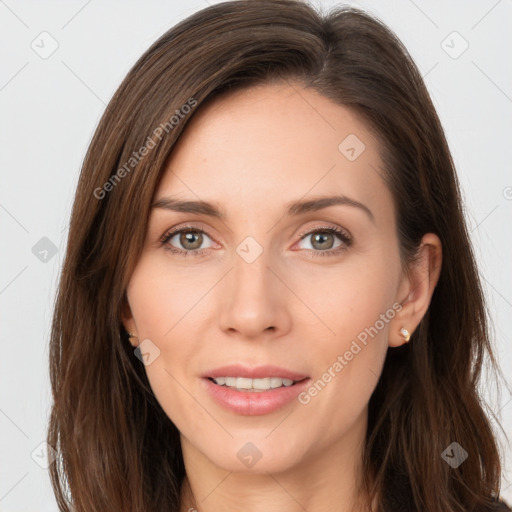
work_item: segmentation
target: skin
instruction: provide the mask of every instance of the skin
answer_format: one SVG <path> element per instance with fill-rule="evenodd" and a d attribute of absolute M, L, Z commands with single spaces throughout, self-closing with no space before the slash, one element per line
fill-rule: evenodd
<path fill-rule="evenodd" d="M 365 510 L 358 505 L 361 455 L 367 423 L 367 405 L 381 372 L 387 350 L 405 343 L 398 330 L 404 326 L 412 333 L 427 310 L 441 267 L 441 243 L 433 233 L 423 237 L 418 262 L 405 273 L 401 265 L 392 196 L 381 177 L 382 169 L 378 142 L 362 121 L 347 108 L 297 84 L 281 83 L 256 87 L 217 98 L 196 113 L 175 148 L 155 196 L 214 202 L 226 212 L 225 221 L 201 214 L 154 209 L 149 222 L 145 247 L 129 283 L 123 321 L 134 347 L 149 338 L 161 352 L 145 369 L 158 402 L 180 431 L 187 474 L 182 490 L 183 512 L 192 507 L 201 512 L 246 510 L 272 512 Z M 204 391 L 200 376 L 208 370 L 234 362 L 252 366 L 272 364 L 306 374 L 316 381 L 348 350 L 358 334 L 374 324 L 395 303 L 403 306 L 321 391 L 305 405 L 295 400 L 280 410 L 261 416 L 244 416 L 222 408 Z M 374 220 L 360 208 L 342 204 L 296 216 L 285 216 L 286 203 L 335 193 L 344 195 L 370 208 Z M 171 228 L 188 225 L 205 232 L 202 241 L 173 238 L 166 243 L 184 251 L 205 248 L 203 255 L 186 257 L 166 251 L 158 242 Z M 365 150 L 352 162 L 337 147 L 351 133 L 365 144 Z M 263 456 L 251 469 L 243 466 L 236 454 L 248 441 L 254 444 Z M 264 251 L 249 264 L 235 250 L 250 235 Z M 351 246 L 324 231 L 325 227 L 339 227 L 351 234 Z M 327 257 L 319 253 L 344 245 L 345 250 Z M 314 238 L 319 231 L 327 237 L 323 244 Z M 314 235 L 300 236 L 306 230 Z"/>

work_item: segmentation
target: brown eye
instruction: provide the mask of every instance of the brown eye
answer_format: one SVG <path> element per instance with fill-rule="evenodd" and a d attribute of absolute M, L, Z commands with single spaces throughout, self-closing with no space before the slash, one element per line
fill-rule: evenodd
<path fill-rule="evenodd" d="M 201 232 L 197 231 L 182 231 L 179 237 L 179 241 L 182 247 L 186 249 L 193 250 L 199 249 L 203 241 L 203 237 Z"/>

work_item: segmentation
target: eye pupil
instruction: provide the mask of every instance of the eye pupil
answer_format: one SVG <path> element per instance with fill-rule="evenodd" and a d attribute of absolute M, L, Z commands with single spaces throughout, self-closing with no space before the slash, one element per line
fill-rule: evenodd
<path fill-rule="evenodd" d="M 319 233 L 313 235 L 313 239 L 312 244 L 316 249 L 315 243 L 318 242 L 320 243 L 320 247 L 317 248 L 322 249 L 324 249 L 323 250 L 332 248 L 334 242 L 333 239 L 333 235 L 331 234 Z M 330 236 L 331 242 L 332 243 L 325 245 L 325 240 L 329 238 Z"/>

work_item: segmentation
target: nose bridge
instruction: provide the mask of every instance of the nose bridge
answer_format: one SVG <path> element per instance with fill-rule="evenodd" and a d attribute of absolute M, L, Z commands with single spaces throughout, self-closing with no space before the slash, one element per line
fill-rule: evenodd
<path fill-rule="evenodd" d="M 220 314 L 221 329 L 226 330 L 235 330 L 247 337 L 256 337 L 268 328 L 273 327 L 273 331 L 286 329 L 288 316 L 285 311 L 286 300 L 283 286 L 273 273 L 269 252 L 257 247 L 253 240 L 246 240 L 237 247 L 236 252 L 233 256 L 233 268 L 229 274 L 223 291 L 226 295 Z"/>
<path fill-rule="evenodd" d="M 233 280 L 235 283 L 237 291 L 251 290 L 253 294 L 263 293 L 269 290 L 270 285 L 269 280 L 269 275 L 272 275 L 270 268 L 271 262 L 267 253 L 263 253 L 253 260 L 247 259 L 242 255 L 238 251 L 233 263 Z"/>

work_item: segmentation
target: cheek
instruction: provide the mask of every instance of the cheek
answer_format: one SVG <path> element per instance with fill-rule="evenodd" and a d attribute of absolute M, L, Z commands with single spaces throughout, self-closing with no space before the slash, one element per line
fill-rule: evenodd
<path fill-rule="evenodd" d="M 139 336 L 140 342 L 145 342 L 149 348 L 150 358 L 145 364 L 145 370 L 154 395 L 164 411 L 180 430 L 187 429 L 205 412 L 195 406 L 192 396 L 196 391 L 190 387 L 190 376 L 192 364 L 196 355 L 200 352 L 200 344 L 204 337 L 198 320 L 205 315 L 205 309 L 208 305 L 205 294 L 210 287 L 208 276 L 195 274 L 189 269 L 173 269 L 170 264 L 153 259 L 143 257 L 134 272 L 127 290 L 128 298 Z M 201 419 L 208 425 L 208 415 Z M 195 414 L 189 415 L 193 410 Z"/>
<path fill-rule="evenodd" d="M 194 316 L 194 309 L 201 301 L 208 289 L 208 283 L 207 276 L 200 277 L 190 269 L 182 269 L 173 267 L 163 255 L 157 258 L 143 257 L 140 261 L 132 276 L 127 292 L 131 309 L 135 320 L 138 332 L 144 337 L 156 340 L 166 344 L 175 338 L 175 333 L 179 331 L 182 323 L 186 323 L 190 316 Z"/>
<path fill-rule="evenodd" d="M 387 332 L 388 322 L 382 324 L 379 320 L 394 304 L 400 268 L 399 262 L 390 250 L 388 256 L 376 250 L 364 256 L 352 256 L 337 266 L 309 268 L 308 271 L 293 269 L 286 279 L 293 284 L 293 288 L 299 297 L 305 297 L 304 301 L 313 313 L 310 317 L 310 325 L 315 328 L 316 339 L 325 341 L 325 353 L 330 353 L 329 347 L 341 350 L 346 344 L 379 321 L 377 326 L 379 331 Z M 394 316 L 394 309 L 388 316 Z M 305 328 L 308 323 L 304 320 Z"/>
<path fill-rule="evenodd" d="M 329 417 L 333 420 L 328 429 L 335 429 L 346 427 L 358 416 L 366 405 L 378 381 L 388 347 L 388 336 L 390 324 L 400 307 L 394 300 L 400 269 L 399 262 L 390 251 L 390 256 L 359 258 L 329 274 L 321 270 L 315 277 L 317 286 L 307 294 L 308 300 L 323 325 L 315 330 L 310 326 L 309 338 L 315 339 L 314 350 L 304 347 L 304 352 L 314 361 L 315 375 L 312 385 L 299 400 L 312 414 Z M 306 293 L 305 287 L 300 293 Z"/>

